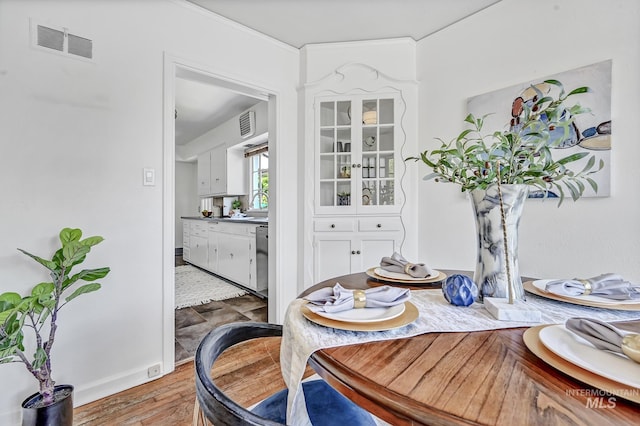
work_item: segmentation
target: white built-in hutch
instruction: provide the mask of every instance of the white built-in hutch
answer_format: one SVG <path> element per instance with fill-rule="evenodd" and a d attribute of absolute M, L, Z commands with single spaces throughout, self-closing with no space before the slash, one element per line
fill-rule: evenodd
<path fill-rule="evenodd" d="M 333 277 L 364 271 L 379 264 L 381 258 L 401 249 L 407 238 L 407 215 L 403 214 L 406 198 L 405 165 L 403 157 L 415 154 L 404 152 L 408 138 L 415 134 L 415 118 L 417 90 L 415 82 L 393 80 L 367 65 L 351 64 L 340 68 L 321 80 L 306 84 L 304 88 L 305 116 L 305 138 L 308 148 L 313 142 L 313 151 L 306 156 L 306 181 L 307 195 L 305 209 L 305 286 Z"/>

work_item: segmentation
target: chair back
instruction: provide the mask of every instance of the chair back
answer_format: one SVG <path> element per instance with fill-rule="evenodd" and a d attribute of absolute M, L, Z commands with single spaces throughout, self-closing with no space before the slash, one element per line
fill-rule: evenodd
<path fill-rule="evenodd" d="M 281 426 L 281 424 L 256 415 L 249 410 L 241 406 L 226 396 L 222 390 L 216 386 L 211 378 L 211 369 L 216 359 L 227 349 L 236 344 L 256 338 L 282 336 L 282 325 L 253 322 L 243 322 L 241 323 L 232 323 L 217 327 L 208 333 L 198 346 L 195 356 L 195 375 L 197 400 L 203 413 L 214 425 L 237 426 L 253 425 L 258 426 Z"/>

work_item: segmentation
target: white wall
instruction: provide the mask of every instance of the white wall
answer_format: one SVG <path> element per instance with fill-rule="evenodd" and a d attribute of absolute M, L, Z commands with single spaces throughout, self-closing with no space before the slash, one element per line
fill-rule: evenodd
<path fill-rule="evenodd" d="M 172 259 L 174 237 L 163 247 L 163 71 L 165 53 L 190 60 L 213 72 L 277 93 L 278 109 L 275 153 L 283 163 L 293 163 L 297 156 L 296 119 L 299 52 L 183 2 L 171 0 L 93 1 L 0 0 L 0 127 L 1 136 L 0 177 L 3 218 L 0 227 L 0 291 L 15 290 L 24 291 L 47 276 L 16 251 L 16 246 L 47 256 L 53 252 L 57 232 L 64 226 L 81 227 L 87 235 L 103 235 L 106 240 L 89 255 L 87 266 L 110 266 L 112 270 L 100 292 L 88 295 L 63 310 L 54 354 L 54 378 L 59 382 L 76 385 L 75 401 L 78 405 L 147 381 L 147 367 L 163 361 L 163 347 L 174 345 L 163 336 L 163 265 Z M 68 27 L 72 33 L 94 39 L 95 60 L 92 64 L 29 48 L 29 18 L 35 18 L 45 24 Z M 0 401 L 0 424 L 17 424 L 19 402 L 38 388 L 35 380 L 18 364 L 0 367 L 0 383 L 4 384 Z M 278 277 L 282 289 L 279 310 L 295 295 L 297 255 L 295 232 L 284 233 L 280 221 L 296 229 L 298 220 L 295 210 L 280 208 L 275 223 L 279 257 L 291 263 Z M 297 185 L 295 169 L 281 168 L 275 176 L 290 203 L 296 203 Z M 143 167 L 156 169 L 156 186 L 142 186 Z"/>
<path fill-rule="evenodd" d="M 255 112 L 255 132 L 253 136 L 244 138 L 240 135 L 239 122 L 239 115 L 234 117 L 184 145 L 178 147 L 178 154 L 181 158 L 188 159 L 193 159 L 198 155 L 224 143 L 228 147 L 240 144 L 249 143 L 256 138 L 264 139 L 264 134 L 268 133 L 268 102 L 256 100 L 257 104 L 245 110 Z"/>
<path fill-rule="evenodd" d="M 640 153 L 636 128 L 640 111 L 637 95 L 640 91 L 640 61 L 638 45 L 640 38 L 640 2 L 620 0 L 603 2 L 599 0 L 504 0 L 499 3 L 418 43 L 418 66 L 420 85 L 420 150 L 439 146 L 434 138 L 451 139 L 461 131 L 468 97 L 612 58 L 612 119 L 613 123 L 611 196 L 606 198 L 583 198 L 574 203 L 569 199 L 559 209 L 554 201 L 529 200 L 521 222 L 519 253 L 521 274 L 535 277 L 588 277 L 605 272 L 617 272 L 640 283 L 640 194 L 637 189 L 640 173 L 637 163 Z M 420 184 L 420 244 L 421 260 L 438 267 L 472 270 L 475 266 L 475 227 L 469 201 L 459 193 L 459 187 L 430 181 Z M 427 166 L 420 164 L 421 175 L 427 175 Z"/>
<path fill-rule="evenodd" d="M 183 220 L 179 219 L 183 216 L 199 216 L 200 199 L 197 193 L 197 166 L 195 162 L 176 162 L 175 167 L 175 248 L 183 248 L 182 229 Z"/>

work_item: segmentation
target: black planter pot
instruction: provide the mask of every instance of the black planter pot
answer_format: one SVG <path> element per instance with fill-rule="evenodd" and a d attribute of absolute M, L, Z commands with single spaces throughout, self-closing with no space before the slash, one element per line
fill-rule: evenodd
<path fill-rule="evenodd" d="M 69 385 L 60 385 L 54 387 L 54 403 L 50 405 L 42 407 L 37 406 L 43 397 L 38 393 L 33 394 L 22 402 L 23 426 L 72 426 L 73 422 L 73 386 Z"/>

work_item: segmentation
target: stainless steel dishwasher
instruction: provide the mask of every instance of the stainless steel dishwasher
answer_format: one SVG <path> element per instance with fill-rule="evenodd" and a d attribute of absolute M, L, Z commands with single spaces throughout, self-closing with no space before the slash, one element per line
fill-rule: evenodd
<path fill-rule="evenodd" d="M 256 277 L 257 291 L 265 295 L 267 294 L 268 286 L 268 226 L 261 225 L 256 228 Z"/>

